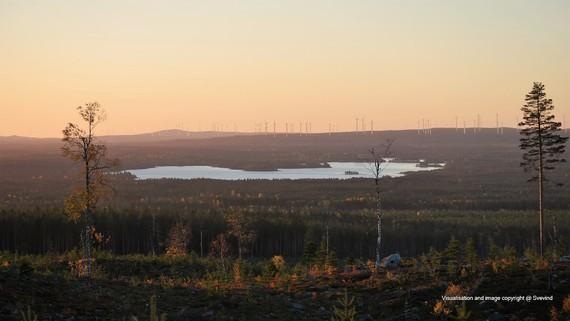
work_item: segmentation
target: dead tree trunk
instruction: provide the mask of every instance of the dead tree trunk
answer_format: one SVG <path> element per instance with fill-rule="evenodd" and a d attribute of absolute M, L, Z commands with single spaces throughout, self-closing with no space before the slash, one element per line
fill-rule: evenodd
<path fill-rule="evenodd" d="M 393 140 L 388 140 L 385 147 L 384 153 L 383 155 L 379 155 L 374 148 L 370 149 L 369 151 L 372 157 L 372 171 L 374 179 L 375 186 L 376 206 L 377 230 L 376 257 L 375 264 L 376 268 L 380 267 L 382 256 L 382 222 L 383 214 L 381 201 L 380 184 L 380 179 L 382 176 L 382 172 L 386 168 L 381 165 L 387 161 L 384 160 L 390 156 L 390 151 Z"/>

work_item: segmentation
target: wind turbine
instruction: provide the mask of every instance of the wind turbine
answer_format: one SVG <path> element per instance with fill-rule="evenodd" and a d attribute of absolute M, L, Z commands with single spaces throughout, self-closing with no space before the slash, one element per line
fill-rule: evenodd
<path fill-rule="evenodd" d="M 418 119 L 417 128 L 417 132 L 419 136 L 420 134 L 420 119 Z"/>

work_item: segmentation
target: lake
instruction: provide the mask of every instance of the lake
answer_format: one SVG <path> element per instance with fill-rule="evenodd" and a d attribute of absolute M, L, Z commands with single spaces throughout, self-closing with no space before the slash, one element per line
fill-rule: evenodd
<path fill-rule="evenodd" d="M 306 179 L 339 179 L 362 178 L 372 178 L 373 176 L 371 168 L 369 164 L 364 162 L 328 162 L 330 167 L 314 168 L 281 168 L 274 171 L 254 171 L 233 169 L 209 166 L 162 166 L 144 169 L 125 170 L 134 175 L 139 179 L 159 179 L 163 178 L 182 179 L 196 179 L 200 178 L 224 180 L 249 180 L 264 179 L 268 180 L 289 179 L 293 180 Z M 408 163 L 388 162 L 383 164 L 383 176 L 397 177 L 402 176 L 407 172 L 428 171 L 440 169 L 443 164 L 438 164 L 439 166 L 418 167 L 416 163 Z"/>

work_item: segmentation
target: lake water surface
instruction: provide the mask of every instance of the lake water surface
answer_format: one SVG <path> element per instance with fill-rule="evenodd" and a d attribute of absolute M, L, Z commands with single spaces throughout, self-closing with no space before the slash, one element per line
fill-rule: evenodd
<path fill-rule="evenodd" d="M 339 179 L 362 178 L 372 178 L 373 176 L 371 168 L 369 164 L 364 162 L 328 162 L 330 167 L 314 168 L 288 168 L 278 169 L 274 171 L 251 171 L 209 166 L 162 166 L 144 169 L 126 170 L 137 177 L 137 179 L 159 179 L 163 178 L 186 179 L 196 179 L 200 178 L 224 180 L 244 180 L 265 179 L 269 180 L 282 179 L 290 179 L 294 180 L 303 179 Z M 428 171 L 439 169 L 440 167 L 433 166 L 427 167 L 418 167 L 416 163 L 407 163 L 389 162 L 383 164 L 383 176 L 397 177 L 402 176 L 407 172 Z"/>

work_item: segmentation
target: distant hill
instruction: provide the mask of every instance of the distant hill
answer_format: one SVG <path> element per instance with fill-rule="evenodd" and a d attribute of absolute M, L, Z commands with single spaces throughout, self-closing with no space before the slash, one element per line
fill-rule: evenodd
<path fill-rule="evenodd" d="M 55 138 L 41 138 L 29 137 L 13 135 L 11 136 L 0 136 L 0 144 L 3 143 L 27 143 L 53 141 L 58 140 Z"/>
<path fill-rule="evenodd" d="M 150 142 L 185 139 L 204 139 L 211 138 L 235 136 L 250 135 L 249 133 L 231 132 L 217 132 L 213 131 L 195 132 L 187 131 L 176 129 L 169 129 L 155 132 L 131 135 L 115 135 L 101 136 L 101 140 L 111 143 L 147 142 Z"/>
<path fill-rule="evenodd" d="M 251 133 L 229 132 L 217 132 L 211 131 L 197 132 L 193 132 L 176 129 L 170 129 L 149 133 L 127 135 L 110 135 L 100 136 L 100 139 L 105 142 L 112 143 L 126 143 L 149 142 L 166 141 L 170 140 L 189 139 L 201 139 L 236 136 L 251 135 Z M 15 136 L 0 136 L 0 143 L 23 143 L 46 142 L 51 142 L 60 141 L 60 138 L 40 138 L 20 136 L 13 135 Z"/>

